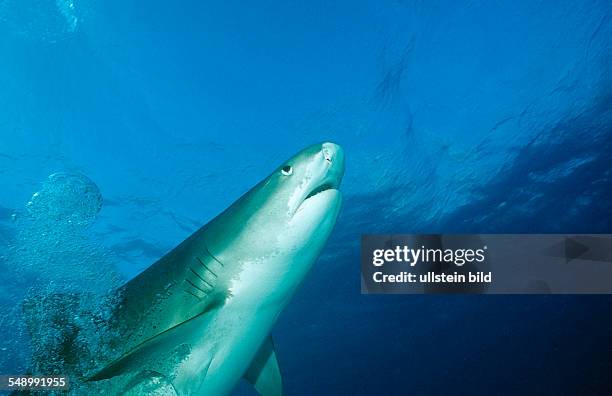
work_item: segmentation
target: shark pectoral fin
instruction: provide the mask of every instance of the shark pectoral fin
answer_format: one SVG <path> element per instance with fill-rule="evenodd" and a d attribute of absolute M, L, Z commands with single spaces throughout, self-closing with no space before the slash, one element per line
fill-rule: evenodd
<path fill-rule="evenodd" d="M 180 339 L 180 334 L 181 326 L 177 326 L 141 344 L 118 359 L 107 365 L 107 366 L 84 379 L 86 382 L 103 380 L 131 372 L 135 372 L 143 368 L 147 362 L 161 359 L 161 357 L 156 355 L 156 351 L 160 350 L 172 350 L 177 347 L 178 343 L 174 339 Z"/>
<path fill-rule="evenodd" d="M 201 338 L 200 330 L 205 322 L 209 320 L 208 310 L 163 332 L 152 338 L 145 341 L 129 351 L 100 370 L 84 378 L 84 381 L 97 381 L 107 379 L 127 373 L 141 371 L 147 364 L 159 365 L 162 360 L 169 357 L 181 360 L 188 356 L 190 352 L 190 345 L 194 343 L 194 340 Z"/>
<path fill-rule="evenodd" d="M 250 366 L 243 377 L 252 384 L 257 392 L 262 396 L 278 396 L 282 395 L 282 380 L 280 371 L 273 344 L 271 337 L 267 338 L 259 349 Z"/>

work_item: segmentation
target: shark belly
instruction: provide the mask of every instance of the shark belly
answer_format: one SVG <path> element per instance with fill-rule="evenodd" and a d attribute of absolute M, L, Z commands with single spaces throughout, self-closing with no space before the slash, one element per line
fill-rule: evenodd
<path fill-rule="evenodd" d="M 269 306 L 260 307 L 254 311 L 252 305 L 234 300 L 228 302 L 223 308 L 219 309 L 204 328 L 195 327 L 189 337 L 191 353 L 175 368 L 173 384 L 179 395 L 224 395 L 229 394 L 247 370 L 262 343 L 266 339 L 280 312 L 279 307 Z"/>
<path fill-rule="evenodd" d="M 246 372 L 263 342 L 267 339 L 279 315 L 286 305 L 293 290 L 286 287 L 289 282 L 285 282 L 284 287 L 279 285 L 279 278 L 271 277 L 261 270 L 272 264 L 275 258 L 268 258 L 261 261 L 244 263 L 242 270 L 230 285 L 231 295 L 216 312 L 200 335 L 199 341 L 193 344 L 192 353 L 177 369 L 177 376 L 174 382 L 178 392 L 186 394 L 224 395 L 229 394 Z M 207 361 L 206 374 L 202 377 L 202 371 L 194 373 L 193 368 L 202 363 Z M 200 384 L 196 384 L 199 375 Z"/>

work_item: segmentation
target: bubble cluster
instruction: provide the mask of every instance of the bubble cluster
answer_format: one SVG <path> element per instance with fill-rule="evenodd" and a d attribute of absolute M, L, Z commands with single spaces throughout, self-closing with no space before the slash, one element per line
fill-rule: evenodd
<path fill-rule="evenodd" d="M 86 226 L 92 223 L 101 209 L 103 201 L 102 196 L 96 184 L 84 175 L 59 172 L 49 176 L 42 186 L 41 190 L 35 193 L 27 204 L 27 209 L 31 216 L 37 220 L 82 226 Z"/>
<path fill-rule="evenodd" d="M 8 337 L 0 346 L 6 349 L 0 356 L 0 367 L 2 372 L 67 373 L 81 374 L 97 363 L 97 357 L 104 357 L 105 349 L 102 340 L 109 337 L 107 325 L 115 304 L 115 291 L 122 281 L 115 270 L 114 259 L 110 251 L 97 241 L 90 229 L 102 207 L 103 200 L 99 189 L 93 181 L 81 174 L 58 172 L 49 176 L 26 205 L 26 213 L 18 215 L 14 223 L 15 235 L 1 264 L 4 270 L 0 275 L 2 301 L 0 307 L 6 307 L 5 314 L 0 320 L 0 332 Z"/>

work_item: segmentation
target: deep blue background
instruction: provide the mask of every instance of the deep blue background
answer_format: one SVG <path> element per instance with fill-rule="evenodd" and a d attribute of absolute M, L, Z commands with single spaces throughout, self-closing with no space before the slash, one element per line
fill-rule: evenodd
<path fill-rule="evenodd" d="M 360 233 L 485 232 L 612 233 L 612 4 L 608 1 L 489 1 L 287 2 L 185 2 L 74 0 L 6 0 L 0 4 L 0 263 L 11 269 L 10 255 L 2 255 L 20 234 L 12 214 L 22 214 L 27 201 L 48 175 L 58 170 L 84 173 L 97 183 L 106 201 L 90 237 L 106 249 L 126 279 L 135 275 L 232 202 L 287 157 L 310 143 L 330 139 L 344 146 L 347 157 L 344 210 L 329 245 L 273 332 L 288 394 L 400 394 L 601 393 L 611 388 L 609 377 L 612 349 L 610 297 L 544 296 L 362 296 L 359 291 L 358 238 Z M 10 278 L 0 286 L 0 296 L 7 305 L 12 295 Z M 3 358 L 0 372 L 11 371 L 14 361 Z M 250 388 L 241 384 L 237 393 L 250 394 Z M 13 346 L 6 334 L 0 348 Z"/>

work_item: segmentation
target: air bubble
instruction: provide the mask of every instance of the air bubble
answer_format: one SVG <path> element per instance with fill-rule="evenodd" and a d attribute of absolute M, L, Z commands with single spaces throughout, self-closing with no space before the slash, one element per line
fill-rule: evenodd
<path fill-rule="evenodd" d="M 86 226 L 92 223 L 95 219 L 102 206 L 102 196 L 96 184 L 84 175 L 59 172 L 49 176 L 42 186 L 41 190 L 33 194 L 27 205 L 28 212 L 36 220 L 40 220 L 80 226 Z"/>

